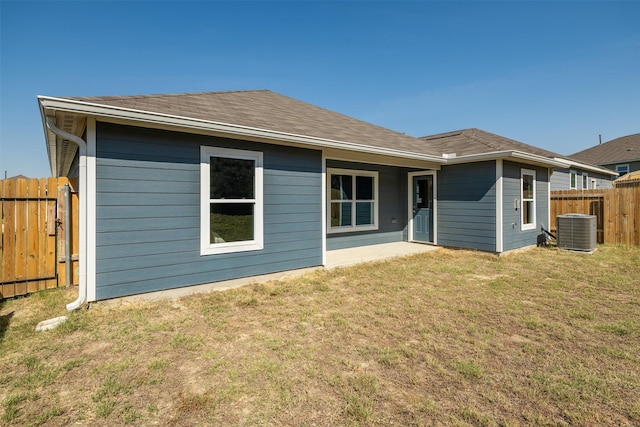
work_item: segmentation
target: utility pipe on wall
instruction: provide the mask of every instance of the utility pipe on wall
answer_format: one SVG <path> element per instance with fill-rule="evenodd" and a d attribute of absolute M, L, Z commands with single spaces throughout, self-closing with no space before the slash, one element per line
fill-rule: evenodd
<path fill-rule="evenodd" d="M 86 164 L 87 144 L 83 139 L 77 136 L 56 127 L 53 121 L 53 117 L 46 116 L 46 125 L 49 130 L 59 137 L 66 139 L 76 144 L 79 149 L 79 200 L 80 204 L 79 215 L 80 219 L 79 236 L 80 249 L 79 282 L 78 296 L 76 300 L 66 305 L 67 311 L 72 311 L 78 308 L 85 302 L 87 294 L 87 288 L 86 259 L 82 259 L 87 253 L 87 177 Z"/>

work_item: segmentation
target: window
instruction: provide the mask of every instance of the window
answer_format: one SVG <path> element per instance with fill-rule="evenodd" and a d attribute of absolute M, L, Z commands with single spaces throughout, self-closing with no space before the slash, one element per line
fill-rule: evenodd
<path fill-rule="evenodd" d="M 588 188 L 588 174 L 587 174 L 583 172 L 582 177 L 582 188 L 583 190 L 587 190 Z"/>
<path fill-rule="evenodd" d="M 573 170 L 570 170 L 570 189 L 576 189 L 577 187 L 577 172 Z"/>
<path fill-rule="evenodd" d="M 620 176 L 622 176 L 628 173 L 629 173 L 629 164 L 619 164 L 621 165 L 616 165 L 616 172 L 618 172 Z"/>
<path fill-rule="evenodd" d="M 521 229 L 525 230 L 536 229 L 536 189 L 535 191 L 536 183 L 536 172 L 533 170 L 521 169 L 521 198 L 522 202 L 521 217 Z"/>
<path fill-rule="evenodd" d="M 591 181 L 591 189 L 597 189 L 597 180 L 594 178 L 592 178 Z"/>
<path fill-rule="evenodd" d="M 371 171 L 360 171 L 336 169 L 327 169 L 327 176 L 328 182 L 327 187 L 329 192 L 328 199 L 329 206 L 328 213 L 328 232 L 342 232 L 372 230 L 377 230 L 378 204 L 378 173 Z"/>
<path fill-rule="evenodd" d="M 263 224 L 262 153 L 203 146 L 201 150 L 201 255 L 218 254 L 263 249 Z"/>

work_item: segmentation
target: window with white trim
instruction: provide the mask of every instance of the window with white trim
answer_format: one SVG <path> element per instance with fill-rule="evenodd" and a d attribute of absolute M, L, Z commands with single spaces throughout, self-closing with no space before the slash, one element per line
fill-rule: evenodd
<path fill-rule="evenodd" d="M 577 172 L 573 170 L 570 170 L 570 189 L 577 189 Z"/>
<path fill-rule="evenodd" d="M 521 215 L 521 229 L 525 230 L 536 229 L 536 170 L 521 169 L 521 198 L 522 202 Z"/>
<path fill-rule="evenodd" d="M 374 230 L 378 230 L 378 172 L 327 168 L 328 208 L 328 233 Z"/>
<path fill-rule="evenodd" d="M 588 174 L 584 172 L 583 171 L 582 178 L 582 188 L 583 190 L 587 190 L 588 188 Z"/>
<path fill-rule="evenodd" d="M 202 146 L 201 151 L 201 255 L 219 254 L 246 251 L 259 250 L 263 248 L 263 154 L 259 152 Z"/>
<path fill-rule="evenodd" d="M 629 173 L 629 164 L 618 164 L 620 165 L 616 165 L 616 172 L 620 173 L 619 174 L 619 176 L 622 176 L 628 173 Z"/>

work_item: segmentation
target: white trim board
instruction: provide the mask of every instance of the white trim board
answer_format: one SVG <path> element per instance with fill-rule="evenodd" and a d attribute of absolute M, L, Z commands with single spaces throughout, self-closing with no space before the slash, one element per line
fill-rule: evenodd
<path fill-rule="evenodd" d="M 86 162 L 86 179 L 84 182 L 80 178 L 80 185 L 86 184 L 86 220 L 85 224 L 86 246 L 85 256 L 86 270 L 86 280 L 87 302 L 91 302 L 96 300 L 97 287 L 97 245 L 97 235 L 96 231 L 97 227 L 97 176 L 96 153 L 97 140 L 96 133 L 96 120 L 90 117 L 87 121 L 86 136 L 87 150 L 85 162 Z M 82 265 L 83 261 L 81 255 L 80 264 Z"/>
<path fill-rule="evenodd" d="M 502 253 L 504 250 L 503 225 L 503 208 L 504 204 L 503 197 L 503 163 L 502 159 L 497 159 L 496 162 L 496 245 L 495 249 L 497 253 Z"/>

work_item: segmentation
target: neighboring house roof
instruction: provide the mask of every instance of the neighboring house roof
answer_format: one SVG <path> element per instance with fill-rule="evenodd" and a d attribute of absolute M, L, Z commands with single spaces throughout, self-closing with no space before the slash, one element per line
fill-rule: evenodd
<path fill-rule="evenodd" d="M 568 156 L 563 156 L 557 153 L 517 141 L 475 128 L 461 130 L 433 135 L 420 138 L 434 148 L 451 157 L 469 157 L 483 155 L 490 153 L 499 153 L 510 152 L 523 153 L 553 160 L 557 163 L 555 167 L 566 168 L 574 167 L 610 175 L 617 175 L 617 173 L 610 170 L 581 162 Z"/>
<path fill-rule="evenodd" d="M 640 161 L 640 133 L 638 133 L 617 138 L 571 155 L 572 157 L 585 162 L 598 165 L 606 165 L 636 161 Z"/>

